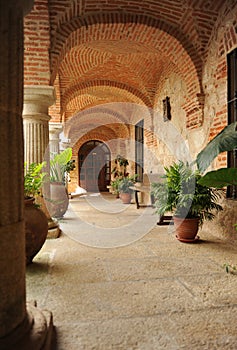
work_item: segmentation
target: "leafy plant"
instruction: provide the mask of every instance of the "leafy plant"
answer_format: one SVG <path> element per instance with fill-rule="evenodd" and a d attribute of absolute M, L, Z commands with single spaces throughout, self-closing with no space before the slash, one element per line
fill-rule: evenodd
<path fill-rule="evenodd" d="M 45 181 L 47 174 L 47 173 L 42 171 L 43 167 L 46 165 L 46 161 L 41 163 L 31 163 L 28 167 L 26 162 L 24 165 L 25 174 L 24 177 L 24 197 L 27 198 L 35 197 L 36 195 L 40 194 L 41 189 L 44 181 Z"/>
<path fill-rule="evenodd" d="M 204 172 L 218 154 L 223 152 L 232 150 L 237 149 L 237 121 L 227 126 L 210 141 L 207 145 L 197 156 L 196 162 L 199 170 L 202 172 Z M 237 186 L 237 168 L 220 168 L 220 169 L 208 172 L 199 180 L 199 184 L 213 187 L 218 188 L 222 188 L 229 185 Z M 236 230 L 237 228 L 237 224 L 235 224 Z"/>
<path fill-rule="evenodd" d="M 116 166 L 112 169 L 111 173 L 113 174 L 114 178 L 120 178 L 128 176 L 130 174 L 127 171 L 127 167 L 129 164 L 128 160 L 120 155 L 117 155 L 116 159 L 115 157 L 115 162 Z"/>
<path fill-rule="evenodd" d="M 120 155 L 117 155 L 116 159 L 115 157 L 115 162 L 116 166 L 112 169 L 111 173 L 113 176 L 113 180 L 111 180 L 110 184 L 112 187 L 116 195 L 121 191 L 120 188 L 120 184 L 123 179 L 129 177 L 129 173 L 127 171 L 127 167 L 129 164 L 128 160 Z M 128 180 L 126 180 L 122 186 L 124 189 L 126 185 L 124 184 L 128 182 Z M 134 182 L 130 185 L 132 186 Z M 125 192 L 127 193 L 131 192 L 127 190 L 129 192 Z M 129 180 L 132 181 L 132 178 Z"/>
<path fill-rule="evenodd" d="M 75 165 L 75 160 L 72 160 L 72 159 L 68 161 L 65 167 L 65 171 L 68 173 L 71 173 L 69 172 L 74 170 L 76 166 Z"/>
<path fill-rule="evenodd" d="M 223 209 L 217 202 L 220 195 L 219 191 L 210 187 L 204 186 L 199 183 L 201 176 L 198 170 L 193 170 L 190 164 L 179 161 L 178 163 L 174 163 L 169 167 L 165 167 L 165 174 L 162 178 L 162 182 L 152 184 L 152 193 L 155 199 L 156 212 L 162 216 L 167 212 L 172 212 L 176 217 L 187 218 L 199 218 L 199 225 L 202 225 L 204 220 L 211 220 L 215 217 L 213 211 L 219 211 Z"/>
<path fill-rule="evenodd" d="M 202 174 L 205 171 L 217 155 L 225 151 L 230 151 L 237 148 L 237 122 L 234 122 L 226 127 L 210 141 L 207 145 L 197 156 L 196 162 L 199 170 Z M 214 187 L 219 188 L 230 185 L 237 185 L 237 168 L 222 168 L 217 170 L 208 172 L 201 178 L 199 182 L 200 184 Z"/>
<path fill-rule="evenodd" d="M 110 183 L 112 187 L 114 193 L 117 194 L 119 193 L 119 184 L 121 180 L 120 178 L 116 178 L 112 181 L 110 182 L 112 183 Z"/>
<path fill-rule="evenodd" d="M 73 161 L 71 161 L 72 153 L 72 148 L 68 148 L 59 154 L 56 154 L 53 159 L 50 160 L 50 181 L 53 182 L 60 182 L 64 184 L 65 186 L 66 178 L 66 174 L 73 169 L 74 169 L 73 165 Z"/>
<path fill-rule="evenodd" d="M 132 187 L 134 185 L 135 181 L 137 175 L 133 175 L 135 176 L 128 176 L 121 179 L 119 181 L 118 185 L 118 189 L 120 193 L 131 193 L 134 191 L 129 187 Z"/>

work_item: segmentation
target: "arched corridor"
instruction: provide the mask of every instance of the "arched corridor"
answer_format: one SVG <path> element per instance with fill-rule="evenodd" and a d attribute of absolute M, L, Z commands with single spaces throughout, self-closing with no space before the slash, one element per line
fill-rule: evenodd
<path fill-rule="evenodd" d="M 72 159 L 77 167 L 71 173 L 69 192 L 74 192 L 83 180 L 79 155 L 83 145 L 97 141 L 106 148 L 104 163 L 92 168 L 99 177 L 98 190 L 106 190 L 116 158 L 119 154 L 130 160 L 128 171 L 133 176 L 137 170 L 141 181 L 149 175 L 160 173 L 174 161 L 184 158 L 190 162 L 228 124 L 236 123 L 237 109 L 236 98 L 237 76 L 237 0 L 165 0 L 161 1 L 147 0 L 11 0 L 0 2 L 0 77 L 0 155 L 2 163 L 0 186 L 0 350 L 49 350 L 53 328 L 53 317 L 59 336 L 59 349 L 67 350 L 80 349 L 154 349 L 158 343 L 161 349 L 185 347 L 199 350 L 200 346 L 235 349 L 237 344 L 234 326 L 235 304 L 235 276 L 224 273 L 220 265 L 226 262 L 234 265 L 236 256 L 237 190 L 235 185 L 226 189 L 222 204 L 224 209 L 212 222 L 203 225 L 204 243 L 184 246 L 163 232 L 164 228 L 156 226 L 140 240 L 117 250 L 101 250 L 83 247 L 70 240 L 67 232 L 57 239 L 47 241 L 35 263 L 27 269 L 27 284 L 26 288 L 25 239 L 24 164 L 40 163 L 52 153 L 56 154 L 72 146 Z M 219 153 L 209 166 L 210 170 L 237 167 L 236 153 L 235 149 Z M 94 209 L 86 207 L 83 196 L 70 201 L 78 201 L 79 208 L 89 218 Z M 52 223 L 58 233 L 64 221 L 56 222 L 48 215 L 48 229 Z M 124 219 L 140 215 L 133 204 Z M 174 294 L 178 304 L 169 308 Z M 73 300 L 80 303 L 79 309 L 73 308 Z M 181 329 L 185 327 L 188 331 L 184 338 Z M 166 307 L 173 319 L 164 314 Z M 93 186 L 87 189 L 95 191 L 95 175 Z M 29 298 L 36 299 L 36 303 L 28 303 Z M 137 125 L 143 125 L 138 136 Z M 110 344 L 107 334 L 113 335 Z M 120 223 L 117 217 L 115 223 L 119 227 Z M 76 332 L 68 332 L 72 326 Z M 131 334 L 129 327 L 137 331 Z M 191 326 L 186 325 L 189 318 Z"/>

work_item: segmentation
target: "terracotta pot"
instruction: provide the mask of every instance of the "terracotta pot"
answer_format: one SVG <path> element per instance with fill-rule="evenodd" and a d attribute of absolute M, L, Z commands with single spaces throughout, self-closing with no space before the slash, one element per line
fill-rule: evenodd
<path fill-rule="evenodd" d="M 33 198 L 23 200 L 25 203 L 25 210 L 24 214 L 25 224 L 25 229 L 26 251 L 26 264 L 30 264 L 35 256 L 41 249 L 47 237 L 48 229 L 48 221 L 47 217 L 42 210 L 38 207 L 36 207 L 34 203 L 35 199 Z"/>
<path fill-rule="evenodd" d="M 57 182 L 54 182 L 50 183 L 50 198 L 49 209 L 48 207 L 51 216 L 57 218 L 61 218 L 66 212 L 68 208 L 69 203 L 69 199 L 68 192 L 66 188 L 62 183 Z"/>
<path fill-rule="evenodd" d="M 182 241 L 193 241 L 197 238 L 197 234 L 199 226 L 199 219 L 197 218 L 185 218 L 173 217 L 174 225 L 175 230 L 177 239 L 178 239 Z"/>
<path fill-rule="evenodd" d="M 130 204 L 131 202 L 131 197 L 132 199 L 131 193 L 120 193 L 120 198 L 124 204 Z"/>

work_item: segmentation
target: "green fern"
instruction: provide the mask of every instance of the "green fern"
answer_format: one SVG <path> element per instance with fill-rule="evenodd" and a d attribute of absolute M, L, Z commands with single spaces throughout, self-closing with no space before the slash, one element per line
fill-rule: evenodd
<path fill-rule="evenodd" d="M 218 204 L 218 200 L 220 197 L 220 191 L 200 184 L 198 182 L 201 177 L 200 173 L 196 170 L 193 170 L 189 164 L 180 161 L 175 163 L 169 167 L 165 167 L 165 174 L 162 178 L 163 182 L 152 184 L 152 193 L 155 199 L 156 214 L 163 215 L 167 212 L 173 212 L 175 216 L 190 218 L 199 218 L 199 224 L 202 225 L 204 220 L 212 220 L 215 216 L 214 212 L 222 210 L 222 206 Z"/>

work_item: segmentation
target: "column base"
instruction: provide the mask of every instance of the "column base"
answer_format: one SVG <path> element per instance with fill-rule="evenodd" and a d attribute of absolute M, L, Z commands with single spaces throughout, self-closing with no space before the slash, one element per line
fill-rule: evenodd
<path fill-rule="evenodd" d="M 27 303 L 27 315 L 25 321 L 13 332 L 4 338 L 0 338 L 0 349 L 3 350 L 42 350 L 51 350 L 53 345 L 54 333 L 53 318 L 52 313 L 46 310 L 41 310 L 36 307 L 36 302 Z"/>
<path fill-rule="evenodd" d="M 51 218 L 48 221 L 48 230 L 47 239 L 54 239 L 59 237 L 61 233 L 61 230 L 59 226 L 58 222 Z"/>

